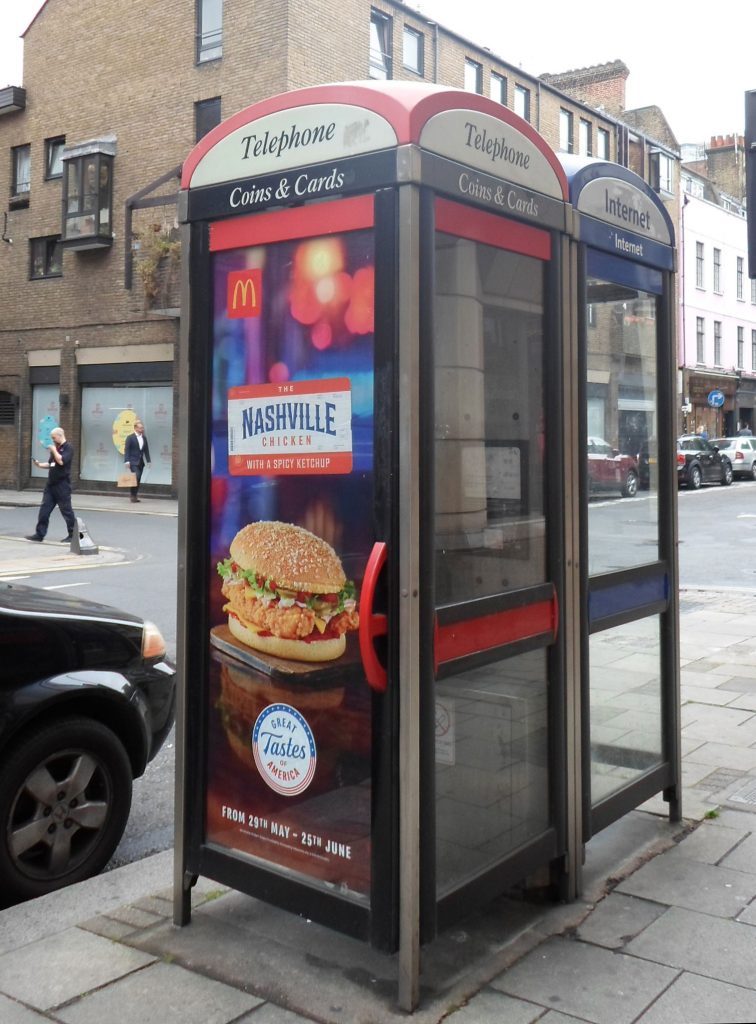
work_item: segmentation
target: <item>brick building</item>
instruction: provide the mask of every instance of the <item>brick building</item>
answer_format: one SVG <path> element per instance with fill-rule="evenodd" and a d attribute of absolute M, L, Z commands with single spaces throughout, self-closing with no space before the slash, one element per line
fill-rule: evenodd
<path fill-rule="evenodd" d="M 79 490 L 112 490 L 121 459 L 116 446 L 135 413 L 144 419 L 154 462 L 143 489 L 175 494 L 175 435 L 180 251 L 177 239 L 176 196 L 180 164 L 197 140 L 223 118 L 265 96 L 323 82 L 389 78 L 435 82 L 487 94 L 527 119 L 553 148 L 624 162 L 656 184 L 664 198 L 674 205 L 679 174 L 674 136 L 657 139 L 623 110 L 627 68 L 621 61 L 540 79 L 428 19 L 397 0 L 200 0 L 138 1 L 127 13 L 113 0 L 47 0 L 25 33 L 24 82 L 0 89 L 0 147 L 9 155 L 0 162 L 0 187 L 7 199 L 2 210 L 0 350 L 0 487 L 41 487 L 43 473 L 29 468 L 50 423 L 60 421 L 79 453 L 73 476 Z"/>

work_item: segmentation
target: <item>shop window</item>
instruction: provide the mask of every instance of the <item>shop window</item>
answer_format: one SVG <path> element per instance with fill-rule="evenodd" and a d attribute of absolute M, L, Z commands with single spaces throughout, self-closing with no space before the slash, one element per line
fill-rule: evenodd
<path fill-rule="evenodd" d="M 406 25 L 403 34 L 403 66 L 407 69 L 421 76 L 424 74 L 424 37 L 422 33 Z"/>
<path fill-rule="evenodd" d="M 28 206 L 30 193 L 31 175 L 31 146 L 28 144 L 11 148 L 11 181 L 10 206 L 15 207 Z"/>
<path fill-rule="evenodd" d="M 467 91 L 482 94 L 482 84 L 483 70 L 481 64 L 468 58 L 465 58 L 464 67 L 464 87 Z"/>
<path fill-rule="evenodd" d="M 514 91 L 514 108 L 515 112 L 526 121 L 530 121 L 530 90 L 521 85 L 516 85 Z"/>
<path fill-rule="evenodd" d="M 62 245 L 82 250 L 106 247 L 112 245 L 113 147 L 110 143 L 90 143 L 64 150 L 63 161 L 63 216 Z"/>
<path fill-rule="evenodd" d="M 197 64 L 218 59 L 222 56 L 222 36 L 223 0 L 197 0 Z"/>
<path fill-rule="evenodd" d="M 373 79 L 384 80 L 392 78 L 392 49 L 391 45 L 392 27 L 392 19 L 377 10 L 372 10 L 370 20 L 369 78 Z"/>
<path fill-rule="evenodd" d="M 60 136 L 51 138 L 45 140 L 45 179 L 49 180 L 61 178 L 63 173 L 63 152 L 65 145 L 65 136 Z"/>
<path fill-rule="evenodd" d="M 6 391 L 0 391 L 0 425 L 13 425 L 16 419 L 17 397 Z"/>
<path fill-rule="evenodd" d="M 504 76 L 500 75 L 495 72 L 491 72 L 490 81 L 490 95 L 491 99 L 503 105 L 507 104 L 507 80 Z"/>
<path fill-rule="evenodd" d="M 199 101 L 194 104 L 195 112 L 195 142 L 199 142 L 205 135 L 220 123 L 221 119 L 221 97 L 215 97 L 208 99 Z"/>
<path fill-rule="evenodd" d="M 62 276 L 62 249 L 60 235 L 34 238 L 30 239 L 30 280 Z"/>

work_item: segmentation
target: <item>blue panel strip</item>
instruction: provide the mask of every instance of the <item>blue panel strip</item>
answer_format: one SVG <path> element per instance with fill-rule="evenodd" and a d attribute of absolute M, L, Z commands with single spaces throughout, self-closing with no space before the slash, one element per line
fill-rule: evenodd
<path fill-rule="evenodd" d="M 580 237 L 581 241 L 616 255 L 622 259 L 665 270 L 674 270 L 674 251 L 671 247 L 595 219 L 582 215 L 580 219 Z"/>
<path fill-rule="evenodd" d="M 659 576 L 649 576 L 591 590 L 588 595 L 588 617 L 590 623 L 606 618 L 627 614 L 661 602 L 667 602 L 669 597 L 669 579 L 666 573 Z"/>
<path fill-rule="evenodd" d="M 599 252 L 593 249 L 587 249 L 587 272 L 589 276 L 595 277 L 618 284 L 656 294 L 662 294 L 662 275 L 660 271 L 625 259 Z"/>

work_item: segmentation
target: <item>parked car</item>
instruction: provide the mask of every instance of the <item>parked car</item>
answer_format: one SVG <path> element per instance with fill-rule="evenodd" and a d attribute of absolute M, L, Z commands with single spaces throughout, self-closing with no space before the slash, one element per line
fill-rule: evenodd
<path fill-rule="evenodd" d="M 756 437 L 746 436 L 736 436 L 712 440 L 712 444 L 717 447 L 727 456 L 731 463 L 734 475 L 756 479 Z"/>
<path fill-rule="evenodd" d="M 716 445 L 696 435 L 686 435 L 677 439 L 677 467 L 678 485 L 697 489 L 704 483 L 716 483 L 726 486 L 732 484 L 733 474 L 732 464 L 729 459 Z"/>
<path fill-rule="evenodd" d="M 593 436 L 587 438 L 588 476 L 589 490 L 593 492 L 619 491 L 624 497 L 632 497 L 637 494 L 639 477 L 637 461 L 632 455 L 623 454 L 602 438 Z"/>
<path fill-rule="evenodd" d="M 135 615 L 65 595 L 13 583 L 0 583 L 0 864 L 0 893 L 3 899 L 21 900 L 36 897 L 98 873 L 111 857 L 121 839 L 130 811 L 133 779 L 141 775 L 168 735 L 174 720 L 175 668 L 165 659 L 165 642 L 157 627 Z"/>

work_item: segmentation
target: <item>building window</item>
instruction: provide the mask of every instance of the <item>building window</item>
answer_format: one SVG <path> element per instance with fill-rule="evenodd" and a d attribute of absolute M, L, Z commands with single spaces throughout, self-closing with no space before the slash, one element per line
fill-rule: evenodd
<path fill-rule="evenodd" d="M 737 368 L 742 369 L 744 368 L 744 328 L 741 326 L 737 326 Z"/>
<path fill-rule="evenodd" d="M 696 359 L 697 363 L 702 364 L 705 362 L 705 353 L 704 349 L 705 341 L 704 317 L 696 317 Z"/>
<path fill-rule="evenodd" d="M 63 222 L 62 241 L 64 245 L 82 250 L 106 247 L 112 244 L 113 147 L 106 143 L 87 143 L 64 152 L 63 197 Z"/>
<path fill-rule="evenodd" d="M 28 205 L 31 179 L 31 146 L 27 144 L 11 148 L 11 191 L 10 196 L 12 205 Z"/>
<path fill-rule="evenodd" d="M 483 70 L 482 65 L 468 58 L 465 58 L 464 67 L 464 88 L 468 91 L 480 94 L 482 93 Z"/>
<path fill-rule="evenodd" d="M 751 280 L 751 303 L 756 305 L 756 277 Z"/>
<path fill-rule="evenodd" d="M 61 178 L 63 173 L 63 151 L 65 144 L 65 136 L 61 136 L 45 139 L 45 180 Z"/>
<path fill-rule="evenodd" d="M 720 321 L 714 321 L 714 362 L 715 366 L 722 366 L 721 354 L 722 324 Z"/>
<path fill-rule="evenodd" d="M 16 409 L 18 402 L 16 396 L 6 391 L 0 391 L 0 425 L 14 425 L 16 416 Z"/>
<path fill-rule="evenodd" d="M 383 80 L 392 78 L 392 50 L 391 46 L 392 26 L 392 19 L 378 11 L 372 9 L 370 25 L 369 78 Z"/>
<path fill-rule="evenodd" d="M 704 287 L 704 244 L 698 240 L 696 243 L 696 287 L 703 289 Z"/>
<path fill-rule="evenodd" d="M 197 0 L 197 62 L 201 63 L 217 59 L 222 56 L 222 38 L 223 0 Z"/>
<path fill-rule="evenodd" d="M 650 153 L 650 174 L 652 187 L 657 191 L 661 191 L 672 194 L 673 190 L 673 160 L 669 155 L 658 151 Z"/>
<path fill-rule="evenodd" d="M 610 160 L 610 134 L 608 130 L 601 127 L 597 128 L 597 157 L 604 160 Z"/>
<path fill-rule="evenodd" d="M 62 276 L 62 249 L 60 235 L 30 239 L 30 280 Z"/>
<path fill-rule="evenodd" d="M 751 353 L 752 371 L 756 373 L 756 329 L 752 329 L 751 334 L 751 347 L 752 351 Z"/>
<path fill-rule="evenodd" d="M 195 112 L 195 142 L 199 142 L 207 133 L 220 123 L 221 119 L 221 97 L 214 97 L 206 100 L 199 101 L 194 104 Z"/>
<path fill-rule="evenodd" d="M 490 95 L 491 99 L 503 105 L 507 104 L 507 79 L 503 76 L 495 72 L 491 72 L 490 79 Z"/>
<path fill-rule="evenodd" d="M 743 288 L 744 284 L 744 259 L 741 257 L 737 257 L 737 271 L 736 294 L 738 300 L 743 300 L 744 296 Z"/>
<path fill-rule="evenodd" d="M 559 144 L 562 151 L 570 153 L 574 152 L 573 119 L 573 114 L 569 111 L 564 109 L 560 109 L 559 120 Z"/>
<path fill-rule="evenodd" d="M 584 156 L 592 157 L 592 126 L 591 122 L 581 118 L 579 124 L 579 153 Z"/>
<path fill-rule="evenodd" d="M 530 121 L 530 90 L 521 85 L 516 85 L 514 89 L 514 111 L 526 121 Z"/>
<path fill-rule="evenodd" d="M 722 266 L 721 261 L 721 250 L 717 248 L 713 248 L 713 288 L 715 293 L 722 294 L 721 273 Z"/>
<path fill-rule="evenodd" d="M 407 69 L 421 76 L 424 74 L 424 37 L 422 33 L 406 25 L 403 34 L 403 66 Z"/>

